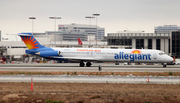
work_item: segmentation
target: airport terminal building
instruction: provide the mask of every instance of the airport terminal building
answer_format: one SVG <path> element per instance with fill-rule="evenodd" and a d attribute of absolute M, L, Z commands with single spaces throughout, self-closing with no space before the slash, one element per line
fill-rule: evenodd
<path fill-rule="evenodd" d="M 143 33 L 145 32 L 137 33 L 128 32 L 114 33 L 108 33 L 107 38 L 107 44 L 110 45 L 120 45 L 125 46 L 126 49 L 150 49 L 161 50 L 165 52 L 167 54 L 172 56 L 173 57 L 180 58 L 180 30 L 178 30 L 179 27 L 175 26 L 175 27 L 172 27 L 172 25 L 168 26 L 170 27 L 166 26 L 164 27 L 168 29 L 168 30 L 165 30 L 162 26 L 161 29 L 163 28 L 163 30 L 158 30 L 155 26 L 155 31 L 157 31 L 160 33 Z M 173 28 L 172 30 L 171 29 L 169 34 L 169 28 Z M 167 33 L 164 33 L 165 32 Z"/>
<path fill-rule="evenodd" d="M 108 45 L 125 45 L 128 47 L 125 49 L 155 49 L 165 51 L 168 55 L 169 53 L 169 44 L 170 34 L 163 34 L 147 33 L 108 33 L 107 39 L 108 43 Z"/>

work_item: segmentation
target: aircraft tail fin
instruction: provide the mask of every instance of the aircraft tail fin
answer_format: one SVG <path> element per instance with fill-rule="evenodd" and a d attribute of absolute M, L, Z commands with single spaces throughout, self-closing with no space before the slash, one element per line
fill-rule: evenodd
<path fill-rule="evenodd" d="M 78 38 L 78 45 L 83 45 L 83 44 L 80 38 Z"/>
<path fill-rule="evenodd" d="M 34 37 L 32 33 L 20 33 L 19 35 L 24 43 L 25 43 L 28 49 L 35 49 L 45 47 L 41 45 Z"/>

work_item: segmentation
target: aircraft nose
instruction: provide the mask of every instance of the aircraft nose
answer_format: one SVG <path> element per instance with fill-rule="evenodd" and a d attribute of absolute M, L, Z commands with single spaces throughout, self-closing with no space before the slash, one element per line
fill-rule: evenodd
<path fill-rule="evenodd" d="M 169 60 L 172 62 L 175 60 L 171 57 L 169 57 Z"/>

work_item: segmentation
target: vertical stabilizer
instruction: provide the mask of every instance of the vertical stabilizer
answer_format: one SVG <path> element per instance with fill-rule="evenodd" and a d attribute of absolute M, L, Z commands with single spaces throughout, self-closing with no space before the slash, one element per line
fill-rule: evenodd
<path fill-rule="evenodd" d="M 32 34 L 33 33 L 20 33 L 19 35 L 24 43 L 25 43 L 28 49 L 35 49 L 45 47 L 43 46 L 36 40 Z"/>
<path fill-rule="evenodd" d="M 78 45 L 83 45 L 83 44 L 80 38 L 78 38 Z"/>

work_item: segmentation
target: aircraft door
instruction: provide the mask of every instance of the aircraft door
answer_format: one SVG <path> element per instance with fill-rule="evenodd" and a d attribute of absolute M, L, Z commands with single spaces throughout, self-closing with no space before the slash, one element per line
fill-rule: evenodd
<path fill-rule="evenodd" d="M 157 54 L 155 52 L 153 55 L 154 60 L 155 59 L 157 59 Z"/>

